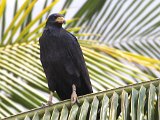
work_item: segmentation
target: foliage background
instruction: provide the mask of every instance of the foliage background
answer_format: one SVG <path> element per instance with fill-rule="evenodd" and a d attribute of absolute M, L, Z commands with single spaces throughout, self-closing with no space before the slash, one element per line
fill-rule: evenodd
<path fill-rule="evenodd" d="M 94 0 L 83 1 L 80 7 L 75 8 L 73 7 L 76 1 L 68 0 L 63 2 L 47 0 L 43 2 L 35 0 L 24 0 L 21 5 L 18 0 L 14 0 L 14 4 L 8 4 L 8 0 L 1 0 L 0 5 L 0 74 L 1 88 L 0 92 L 1 96 L 1 117 L 9 116 L 26 110 L 41 106 L 41 103 L 47 100 L 49 91 L 48 90 L 45 76 L 39 60 L 39 50 L 38 39 L 41 35 L 47 16 L 56 11 L 56 6 L 60 6 L 58 12 L 65 15 L 67 19 L 67 23 L 64 27 L 69 31 L 76 35 L 82 48 L 86 62 L 89 71 L 92 84 L 95 92 L 135 83 L 154 79 L 160 76 L 160 23 L 160 0 L 138 0 L 140 1 L 132 0 L 128 1 L 124 0 L 107 0 L 109 1 L 103 0 L 101 2 Z M 54 93 L 54 100 L 58 102 L 58 97 Z M 36 9 L 40 7 L 42 9 Z M 13 8 L 13 10 L 9 9 Z"/>

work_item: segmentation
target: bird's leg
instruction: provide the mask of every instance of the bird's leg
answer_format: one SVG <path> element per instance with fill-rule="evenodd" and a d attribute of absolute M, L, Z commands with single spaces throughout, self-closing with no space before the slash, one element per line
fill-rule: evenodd
<path fill-rule="evenodd" d="M 48 106 L 53 104 L 52 101 L 53 92 L 50 91 L 49 99 L 46 104 L 44 103 L 42 103 L 42 107 Z"/>
<path fill-rule="evenodd" d="M 71 100 L 71 104 L 75 104 L 76 103 L 78 99 L 77 100 L 76 87 L 73 83 L 72 88 Z"/>
<path fill-rule="evenodd" d="M 52 105 L 53 104 L 52 101 L 53 92 L 50 91 L 49 101 L 48 99 L 47 104 L 48 105 Z"/>

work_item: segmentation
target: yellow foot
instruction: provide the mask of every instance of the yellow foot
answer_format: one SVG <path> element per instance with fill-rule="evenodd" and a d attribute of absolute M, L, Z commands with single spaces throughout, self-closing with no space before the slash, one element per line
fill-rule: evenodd
<path fill-rule="evenodd" d="M 78 98 L 76 92 L 74 90 L 71 95 L 71 103 L 72 105 L 76 103 L 77 101 L 78 103 Z"/>
<path fill-rule="evenodd" d="M 52 101 L 47 101 L 47 104 L 48 106 L 53 105 Z"/>
<path fill-rule="evenodd" d="M 42 107 L 44 107 L 48 106 L 53 105 L 52 101 L 47 101 L 47 103 L 42 103 Z"/>

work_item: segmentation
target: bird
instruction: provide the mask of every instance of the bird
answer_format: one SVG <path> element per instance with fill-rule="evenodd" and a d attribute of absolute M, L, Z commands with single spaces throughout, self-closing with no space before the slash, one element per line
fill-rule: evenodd
<path fill-rule="evenodd" d="M 82 51 L 77 39 L 74 35 L 63 28 L 62 25 L 66 22 L 62 14 L 54 13 L 49 16 L 46 22 L 42 35 L 39 39 L 40 51 L 40 60 L 42 64 L 43 69 L 47 79 L 50 92 L 50 94 L 49 99 L 47 103 L 48 105 L 52 104 L 52 96 L 54 92 L 56 92 L 61 100 L 71 99 L 71 103 L 74 104 L 78 101 L 78 96 L 82 96 L 83 95 L 92 93 L 93 91 L 89 75 Z"/>

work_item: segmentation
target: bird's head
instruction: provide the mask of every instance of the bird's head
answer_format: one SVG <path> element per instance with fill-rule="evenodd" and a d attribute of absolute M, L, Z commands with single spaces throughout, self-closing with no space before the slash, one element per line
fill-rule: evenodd
<path fill-rule="evenodd" d="M 51 23 L 55 25 L 62 26 L 62 24 L 66 23 L 65 22 L 65 20 L 63 16 L 63 15 L 56 13 L 54 14 L 52 14 L 48 17 L 47 22 L 47 23 Z"/>

